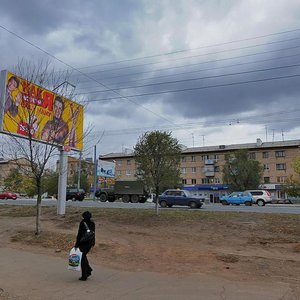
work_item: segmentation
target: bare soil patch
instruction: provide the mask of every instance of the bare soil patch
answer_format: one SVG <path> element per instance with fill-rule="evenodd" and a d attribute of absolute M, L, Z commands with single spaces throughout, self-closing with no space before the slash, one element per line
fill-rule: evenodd
<path fill-rule="evenodd" d="M 212 274 L 236 280 L 274 280 L 288 283 L 295 287 L 300 286 L 300 215 L 215 212 L 206 212 L 202 210 L 161 210 L 160 215 L 156 216 L 154 211 L 146 210 L 91 209 L 96 226 L 96 244 L 89 256 L 92 263 L 121 270 L 136 271 L 148 271 L 168 273 L 203 273 Z M 27 206 L 0 206 L 0 236 L 2 243 L 11 248 L 21 248 L 26 251 L 51 255 L 60 255 L 64 257 L 74 244 L 81 215 L 84 209 L 78 208 L 67 208 L 65 217 L 56 216 L 56 208 L 42 207 L 42 233 L 39 237 L 35 236 L 35 208 Z"/>

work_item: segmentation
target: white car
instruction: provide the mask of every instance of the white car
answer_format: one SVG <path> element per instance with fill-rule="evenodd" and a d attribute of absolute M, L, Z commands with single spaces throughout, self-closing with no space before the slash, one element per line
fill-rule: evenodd
<path fill-rule="evenodd" d="M 270 203 L 272 202 L 272 198 L 270 192 L 265 190 L 247 190 L 246 192 L 252 193 L 251 194 L 253 198 L 253 203 L 257 204 L 259 206 L 265 206 L 265 204 Z"/>

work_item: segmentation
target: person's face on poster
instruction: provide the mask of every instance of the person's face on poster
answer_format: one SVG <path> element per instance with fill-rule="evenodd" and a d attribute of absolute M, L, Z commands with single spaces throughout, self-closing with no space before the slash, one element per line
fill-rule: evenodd
<path fill-rule="evenodd" d="M 11 92 L 15 90 L 18 86 L 18 84 L 14 79 L 10 79 L 8 82 L 7 87 L 7 89 Z"/>
<path fill-rule="evenodd" d="M 54 115 L 55 119 L 60 119 L 63 111 L 63 104 L 59 101 L 55 101 L 54 106 Z"/>

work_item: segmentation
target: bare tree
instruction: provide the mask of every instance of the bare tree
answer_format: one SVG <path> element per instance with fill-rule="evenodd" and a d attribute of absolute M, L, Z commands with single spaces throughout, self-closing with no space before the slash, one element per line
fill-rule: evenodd
<path fill-rule="evenodd" d="M 12 74 L 6 78 L 6 94 L 1 97 L 4 111 L 3 120 L 3 132 L 6 133 L 9 140 L 8 147 L 10 156 L 17 161 L 21 157 L 28 161 L 29 169 L 24 170 L 24 164 L 19 166 L 27 176 L 31 176 L 34 180 L 37 190 L 36 233 L 38 236 L 41 231 L 40 220 L 41 212 L 42 188 L 42 178 L 44 174 L 48 163 L 61 150 L 66 146 L 70 149 L 75 149 L 82 146 L 84 134 L 81 125 L 81 121 L 78 119 L 80 112 L 83 119 L 83 112 L 77 102 L 67 101 L 75 98 L 75 85 L 70 90 L 70 84 L 68 80 L 71 75 L 67 72 L 57 72 L 51 67 L 49 61 L 44 61 L 36 63 L 28 62 L 21 60 Z M 67 109 L 67 113 L 62 113 Z"/>

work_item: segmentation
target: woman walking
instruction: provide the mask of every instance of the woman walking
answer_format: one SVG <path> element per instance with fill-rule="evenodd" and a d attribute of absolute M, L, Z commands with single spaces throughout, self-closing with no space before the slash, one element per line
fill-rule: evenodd
<path fill-rule="evenodd" d="M 95 244 L 95 223 L 91 220 L 92 216 L 92 214 L 88 211 L 87 211 L 82 214 L 83 220 L 80 222 L 77 236 L 76 241 L 75 248 L 79 248 L 82 253 L 81 266 L 81 276 L 78 280 L 86 281 L 89 276 L 91 276 L 92 269 L 89 264 L 89 262 L 87 258 L 87 255 L 90 250 Z M 91 237 L 91 238 L 86 239 L 87 233 L 92 236 Z"/>

